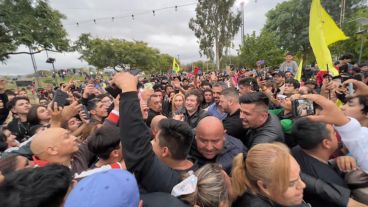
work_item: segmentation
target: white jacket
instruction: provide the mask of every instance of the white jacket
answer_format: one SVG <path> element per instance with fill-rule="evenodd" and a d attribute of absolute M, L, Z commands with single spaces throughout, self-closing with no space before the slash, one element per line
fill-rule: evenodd
<path fill-rule="evenodd" d="M 342 141 L 349 150 L 350 152 L 357 161 L 358 166 L 366 173 L 368 173 L 368 128 L 364 127 L 361 126 L 359 122 L 355 119 L 350 117 L 350 121 L 346 124 L 342 126 L 338 127 L 339 126 L 334 126 L 334 127 L 339 133 L 342 139 Z"/>

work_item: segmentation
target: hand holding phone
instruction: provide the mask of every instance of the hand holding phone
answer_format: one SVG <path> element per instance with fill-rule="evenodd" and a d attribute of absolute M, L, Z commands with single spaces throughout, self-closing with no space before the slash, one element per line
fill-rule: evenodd
<path fill-rule="evenodd" d="M 353 83 L 349 83 L 348 86 L 348 90 L 350 98 L 351 97 L 353 97 L 354 93 Z"/>
<path fill-rule="evenodd" d="M 316 107 L 314 103 L 310 100 L 302 99 L 297 99 L 292 101 L 292 110 L 293 116 L 298 117 L 302 117 L 312 115 L 316 114 L 315 113 Z"/>

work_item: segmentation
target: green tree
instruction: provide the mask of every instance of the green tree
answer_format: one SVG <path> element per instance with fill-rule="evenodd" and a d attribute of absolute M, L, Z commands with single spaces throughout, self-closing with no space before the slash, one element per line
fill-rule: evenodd
<path fill-rule="evenodd" d="M 359 60 L 360 52 L 362 44 L 363 42 L 361 61 L 368 60 L 368 47 L 366 37 L 367 33 L 356 34 L 360 31 L 368 30 L 368 26 L 361 26 L 357 20 L 360 18 L 368 18 L 368 8 L 359 8 L 356 12 L 352 14 L 351 18 L 343 24 L 342 28 L 346 35 L 350 37 L 349 39 L 344 41 L 338 42 L 331 47 L 331 50 L 334 51 L 335 55 L 341 55 L 339 54 L 349 53 L 353 54 L 355 62 Z"/>
<path fill-rule="evenodd" d="M 285 50 L 297 53 L 299 52 L 304 55 L 304 59 L 311 57 L 312 53 L 309 41 L 309 12 L 311 4 L 311 0 L 289 0 L 291 1 L 286 1 L 279 4 L 273 9 L 266 14 L 267 20 L 265 25 L 262 30 L 263 31 L 274 32 L 279 38 L 279 46 Z M 337 1 L 321 0 L 322 5 L 338 24 L 339 23 L 340 13 L 340 5 L 341 1 Z M 364 8 L 365 7 L 366 0 L 350 0 L 346 2 L 346 8 L 345 17 L 348 21 L 359 8 Z M 348 34 L 350 33 L 344 30 Z"/>
<path fill-rule="evenodd" d="M 268 66 L 276 66 L 280 65 L 283 61 L 284 51 L 278 46 L 279 40 L 278 36 L 271 32 L 263 31 L 258 37 L 254 31 L 250 36 L 249 34 L 244 37 L 244 41 L 240 49 L 240 54 L 239 58 L 240 60 L 240 64 L 251 68 L 255 66 L 258 60 L 265 60 Z"/>
<path fill-rule="evenodd" d="M 129 41 L 121 39 L 108 39 L 108 40 L 97 38 L 93 39 L 89 34 L 82 34 L 76 42 L 73 48 L 77 51 L 81 53 L 80 59 L 83 59 L 91 65 L 95 66 L 100 69 L 108 67 L 115 67 L 122 64 L 128 64 L 132 67 L 136 67 L 144 70 L 148 72 L 158 71 L 168 69 L 173 59 L 172 57 L 166 54 L 162 54 L 156 49 L 149 47 L 146 42 L 136 41 Z"/>
<path fill-rule="evenodd" d="M 65 51 L 69 49 L 69 41 L 67 38 L 67 34 L 61 23 L 61 19 L 65 18 L 65 16 L 50 7 L 46 1 L 40 0 L 0 0 L 0 61 L 6 61 L 9 57 L 9 55 L 22 54 L 33 54 L 41 52 L 42 50 Z M 28 52 L 15 52 L 20 45 L 26 46 L 31 50 Z"/>
<path fill-rule="evenodd" d="M 217 70 L 221 69 L 220 68 L 220 63 L 222 56 L 226 49 L 232 46 L 232 40 L 237 32 L 239 31 L 239 27 L 241 23 L 240 13 L 239 11 L 235 13 L 231 11 L 232 6 L 233 7 L 235 0 L 223 0 L 219 1 L 209 0 L 200 0 L 197 5 L 196 10 L 196 17 L 190 19 L 189 28 L 194 31 L 195 35 L 198 39 L 200 50 L 200 56 L 204 55 L 212 61 L 216 59 Z"/>

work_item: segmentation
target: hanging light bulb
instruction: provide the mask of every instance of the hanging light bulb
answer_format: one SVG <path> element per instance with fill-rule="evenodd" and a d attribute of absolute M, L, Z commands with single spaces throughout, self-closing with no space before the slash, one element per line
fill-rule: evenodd
<path fill-rule="evenodd" d="M 132 19 L 133 21 L 134 19 L 134 14 L 131 15 Z"/>
<path fill-rule="evenodd" d="M 96 25 L 96 19 L 95 19 L 93 21 Z"/>
<path fill-rule="evenodd" d="M 175 11 L 178 11 L 178 7 L 179 6 L 175 5 Z"/>
<path fill-rule="evenodd" d="M 79 23 L 78 22 L 76 23 L 77 27 L 79 27 Z"/>
<path fill-rule="evenodd" d="M 155 15 L 155 10 L 152 11 L 153 15 L 154 17 Z"/>
<path fill-rule="evenodd" d="M 114 22 L 115 18 L 116 17 L 112 17 L 112 22 Z"/>

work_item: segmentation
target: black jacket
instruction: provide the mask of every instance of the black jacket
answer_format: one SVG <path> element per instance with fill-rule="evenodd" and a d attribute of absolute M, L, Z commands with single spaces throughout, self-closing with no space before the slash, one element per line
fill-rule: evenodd
<path fill-rule="evenodd" d="M 156 192 L 154 193 L 143 194 L 142 193 L 141 198 L 143 201 L 144 207 L 164 207 L 162 206 L 169 207 L 190 207 L 190 206 L 179 199 L 175 197 L 168 193 Z"/>
<path fill-rule="evenodd" d="M 152 121 L 155 116 L 160 115 L 162 114 L 160 112 L 156 112 L 151 109 L 149 109 L 147 121 L 146 119 L 146 124 L 149 128 L 150 126 Z"/>
<path fill-rule="evenodd" d="M 6 94 L 5 93 L 1 93 L 0 96 L 0 101 L 2 101 L 2 107 L 0 107 L 0 125 L 4 125 L 3 124 L 6 120 L 8 116 L 9 112 L 9 110 L 7 106 L 8 104 L 8 98 Z"/>
<path fill-rule="evenodd" d="M 248 129 L 244 137 L 240 138 L 245 146 L 249 149 L 257 144 L 264 143 L 271 143 L 276 141 L 280 142 L 284 142 L 284 134 L 279 120 L 278 117 L 273 114 L 269 113 L 269 114 L 268 118 L 265 124 L 255 129 Z"/>
<path fill-rule="evenodd" d="M 154 153 L 150 141 L 150 131 L 143 120 L 142 116 L 137 92 L 128 92 L 120 95 L 120 128 L 124 159 L 128 170 L 134 174 L 138 182 L 143 189 L 148 192 L 164 192 L 171 193 L 173 187 L 181 181 L 182 172 L 174 170 L 160 161 Z"/>
<path fill-rule="evenodd" d="M 249 193 L 245 193 L 240 197 L 233 203 L 232 207 L 274 207 L 282 207 L 265 197 L 261 196 L 254 195 Z M 296 206 L 293 207 L 309 207 L 309 205 L 304 203 L 303 204 Z"/>
<path fill-rule="evenodd" d="M 198 151 L 196 142 L 194 139 L 190 152 L 190 156 L 199 162 L 198 163 L 199 167 L 201 167 L 206 164 L 209 163 L 215 163 L 220 164 L 225 171 L 226 171 L 229 175 L 231 171 L 233 158 L 238 154 L 241 153 L 245 153 L 248 151 L 247 150 L 241 142 L 240 140 L 225 134 L 225 141 L 223 149 L 220 154 L 217 155 L 213 160 L 209 160 L 202 156 L 199 151 Z"/>
<path fill-rule="evenodd" d="M 199 108 L 192 116 L 189 115 L 186 109 L 183 108 L 184 112 L 183 114 L 184 116 L 184 121 L 188 123 L 192 128 L 196 128 L 196 127 L 201 119 L 202 119 L 209 115 L 208 114 L 207 112 Z"/>
<path fill-rule="evenodd" d="M 23 142 L 29 139 L 30 124 L 27 122 L 20 122 L 22 121 L 18 118 L 14 118 L 8 125 L 8 129 L 16 136 L 17 141 L 22 142 Z"/>

